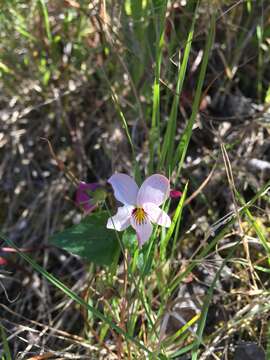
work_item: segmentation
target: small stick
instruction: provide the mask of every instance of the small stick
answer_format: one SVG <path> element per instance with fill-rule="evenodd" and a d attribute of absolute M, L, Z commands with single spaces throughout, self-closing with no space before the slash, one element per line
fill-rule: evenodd
<path fill-rule="evenodd" d="M 40 137 L 41 140 L 46 141 L 49 147 L 50 152 L 52 157 L 55 161 L 60 170 L 64 173 L 68 180 L 70 180 L 76 187 L 79 185 L 79 181 L 71 171 L 67 169 L 66 168 L 63 161 L 58 158 L 54 151 L 50 141 L 46 138 Z"/>

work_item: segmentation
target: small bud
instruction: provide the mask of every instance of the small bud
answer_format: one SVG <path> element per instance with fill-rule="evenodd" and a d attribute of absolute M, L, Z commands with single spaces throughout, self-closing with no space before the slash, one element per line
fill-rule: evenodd
<path fill-rule="evenodd" d="M 8 262 L 5 258 L 0 256 L 0 266 L 3 266 L 8 264 Z"/>
<path fill-rule="evenodd" d="M 182 196 L 182 192 L 181 192 L 177 190 L 174 190 L 174 189 L 170 191 L 170 198 L 174 199 L 177 198 L 181 197 Z"/>

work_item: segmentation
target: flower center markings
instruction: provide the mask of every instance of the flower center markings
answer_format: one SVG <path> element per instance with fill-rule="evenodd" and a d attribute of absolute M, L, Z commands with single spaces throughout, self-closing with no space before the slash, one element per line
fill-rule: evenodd
<path fill-rule="evenodd" d="M 132 212 L 132 215 L 136 223 L 136 224 L 141 225 L 146 223 L 147 218 L 147 214 L 144 209 L 140 207 L 136 207 Z"/>

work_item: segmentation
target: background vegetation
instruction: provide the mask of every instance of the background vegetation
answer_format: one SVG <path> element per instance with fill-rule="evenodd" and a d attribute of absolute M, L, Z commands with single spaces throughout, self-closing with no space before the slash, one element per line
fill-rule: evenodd
<path fill-rule="evenodd" d="M 269 206 L 270 168 L 269 113 L 270 91 L 269 53 L 270 41 L 270 5 L 268 1 L 239 1 L 91 0 L 28 0 L 5 0 L 1 2 L 0 23 L 0 214 L 2 234 L 0 244 L 0 353 L 3 359 L 236 359 L 266 359 L 270 357 L 269 299 L 270 246 L 269 241 L 270 218 Z M 121 240 L 125 247 L 119 259 L 107 267 L 89 263 L 52 245 L 50 239 L 53 234 L 79 222 L 84 215 L 75 202 L 76 179 L 104 184 L 114 171 L 129 173 L 139 181 L 156 171 L 170 177 L 172 187 L 183 192 L 183 196 L 166 204 L 174 223 L 167 233 L 158 229 L 149 244 L 139 253 L 133 233 L 125 232 Z M 113 200 L 110 193 L 105 203 L 114 212 Z"/>

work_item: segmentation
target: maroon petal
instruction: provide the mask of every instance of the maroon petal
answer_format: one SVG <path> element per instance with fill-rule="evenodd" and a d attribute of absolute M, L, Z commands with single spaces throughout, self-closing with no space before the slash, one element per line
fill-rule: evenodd
<path fill-rule="evenodd" d="M 171 190 L 170 193 L 170 197 L 174 199 L 174 198 L 178 198 L 182 196 L 182 192 L 181 192 L 177 190 Z"/>
<path fill-rule="evenodd" d="M 5 258 L 0 256 L 0 266 L 3 266 L 8 264 L 8 262 Z"/>

